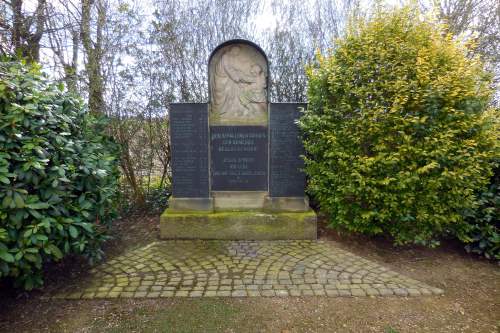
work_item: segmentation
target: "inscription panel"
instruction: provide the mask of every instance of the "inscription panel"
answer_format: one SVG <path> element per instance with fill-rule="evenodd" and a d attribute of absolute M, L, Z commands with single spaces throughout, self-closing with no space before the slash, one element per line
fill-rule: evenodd
<path fill-rule="evenodd" d="M 271 103 L 270 108 L 270 197 L 301 197 L 305 196 L 305 174 L 301 171 L 304 166 L 304 162 L 300 156 L 304 154 L 304 150 L 300 136 L 300 130 L 295 122 L 300 116 L 299 107 L 305 107 L 307 104 L 289 103 Z"/>
<path fill-rule="evenodd" d="M 186 103 L 180 104 L 171 104 L 170 119 L 170 127 L 172 158 L 173 196 L 181 198 L 205 197 L 209 196 L 208 143 L 208 109 L 206 104 Z"/>
<path fill-rule="evenodd" d="M 217 191 L 266 191 L 268 186 L 268 130 L 266 126 L 210 126 L 211 148 L 211 156 L 212 190 Z"/>

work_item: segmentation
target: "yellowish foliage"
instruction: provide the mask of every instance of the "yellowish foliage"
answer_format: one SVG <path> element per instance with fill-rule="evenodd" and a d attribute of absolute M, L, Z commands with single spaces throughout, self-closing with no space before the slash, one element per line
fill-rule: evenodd
<path fill-rule="evenodd" d="M 307 69 L 309 77 L 309 107 L 301 121 L 307 153 L 306 170 L 310 177 L 309 191 L 315 196 L 323 210 L 330 215 L 332 225 L 370 234 L 387 234 L 392 236 L 396 243 L 416 243 L 433 245 L 438 237 L 449 230 L 461 231 L 464 214 L 477 205 L 476 191 L 486 185 L 491 173 L 493 159 L 498 156 L 498 110 L 487 110 L 492 93 L 490 75 L 484 71 L 480 60 L 466 58 L 468 45 L 459 43 L 445 33 L 442 25 L 421 15 L 413 6 L 394 11 L 380 11 L 371 20 L 357 19 L 352 22 L 345 37 L 336 41 L 333 49 L 326 55 L 318 54 L 316 65 Z"/>

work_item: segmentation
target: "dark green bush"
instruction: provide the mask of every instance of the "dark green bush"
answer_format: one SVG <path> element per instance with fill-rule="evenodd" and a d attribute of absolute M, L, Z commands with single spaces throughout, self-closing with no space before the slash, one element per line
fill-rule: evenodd
<path fill-rule="evenodd" d="M 309 69 L 309 105 L 301 121 L 306 151 L 306 171 L 310 178 L 309 190 L 325 213 L 329 215 L 332 226 L 372 235 L 379 234 L 391 236 L 397 245 L 409 243 L 436 245 L 441 235 L 453 231 L 462 239 L 467 238 L 464 214 L 478 206 L 477 191 L 486 185 L 491 175 L 491 158 L 498 155 L 498 144 L 489 126 L 491 121 L 486 112 L 491 95 L 490 76 L 484 72 L 479 60 L 466 58 L 467 48 L 446 35 L 437 23 L 423 20 L 416 10 L 405 8 L 393 12 L 377 13 L 371 20 L 354 22 L 345 37 L 337 41 L 330 54 L 318 57 L 317 64 Z M 488 115 L 498 118 L 498 112 Z"/>
<path fill-rule="evenodd" d="M 469 252 L 483 255 L 489 259 L 500 260 L 500 168 L 497 168 L 495 173 L 491 180 L 490 184 L 487 189 L 479 193 L 479 206 L 476 210 L 471 210 L 466 219 L 467 225 L 461 239 L 468 244 L 464 247 Z"/>
<path fill-rule="evenodd" d="M 121 183 L 120 198 L 120 206 L 119 204 L 120 215 L 125 216 L 125 215 L 142 213 L 155 214 L 162 213 L 167 207 L 169 198 L 171 194 L 171 187 L 169 183 L 160 181 L 160 178 L 152 177 L 151 181 L 141 185 L 144 193 L 144 205 L 138 205 L 135 199 L 134 193 L 130 186 L 126 183 Z"/>
<path fill-rule="evenodd" d="M 0 277 L 13 277 L 16 284 L 28 289 L 42 285 L 42 266 L 46 261 L 59 260 L 68 254 L 81 254 L 92 262 L 101 258 L 100 244 L 107 238 L 106 231 L 114 212 L 113 200 L 116 194 L 118 174 L 117 157 L 117 148 L 106 135 L 103 120 L 87 114 L 81 100 L 64 92 L 62 88 L 48 82 L 36 66 L 26 66 L 16 62 L 3 61 L 0 66 Z"/>
<path fill-rule="evenodd" d="M 168 205 L 168 201 L 171 194 L 171 190 L 169 186 L 160 186 L 159 182 L 152 184 L 146 192 L 145 199 L 145 203 L 147 208 L 149 212 L 154 213 L 162 213 L 166 209 Z"/>

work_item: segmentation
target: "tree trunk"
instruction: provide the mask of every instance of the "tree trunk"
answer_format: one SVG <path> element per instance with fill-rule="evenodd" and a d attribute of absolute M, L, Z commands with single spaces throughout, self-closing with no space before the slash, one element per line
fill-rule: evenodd
<path fill-rule="evenodd" d="M 11 31 L 11 42 L 15 54 L 25 59 L 29 62 L 39 61 L 40 43 L 42 37 L 45 29 L 46 17 L 45 13 L 46 7 L 46 0 L 38 0 L 36 9 L 32 17 L 25 17 L 22 11 L 23 4 L 23 0 L 12 0 L 10 4 L 12 10 L 13 16 Z M 30 30 L 30 23 L 33 19 L 35 23 L 35 30 L 32 34 Z"/>
<path fill-rule="evenodd" d="M 97 0 L 97 14 L 96 37 L 96 41 L 94 42 L 91 37 L 90 25 L 91 17 L 91 10 L 96 0 L 82 0 L 82 15 L 81 30 L 80 32 L 82 43 L 87 55 L 86 69 L 88 77 L 88 94 L 89 92 L 88 102 L 89 108 L 91 113 L 99 114 L 103 114 L 105 109 L 103 94 L 104 87 L 101 67 L 103 51 L 102 46 L 102 32 L 106 19 L 106 11 L 102 2 L 102 0 Z"/>

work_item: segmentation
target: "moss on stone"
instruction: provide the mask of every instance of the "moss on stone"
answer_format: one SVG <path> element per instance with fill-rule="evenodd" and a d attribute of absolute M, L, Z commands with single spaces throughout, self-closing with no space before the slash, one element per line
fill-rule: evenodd
<path fill-rule="evenodd" d="M 198 212 L 185 212 L 173 211 L 168 209 L 161 215 L 160 229 L 161 237 L 168 239 L 176 238 L 193 239 L 242 239 L 249 240 L 253 239 L 260 240 L 295 239 L 316 239 L 316 216 L 315 212 L 311 210 L 306 212 L 288 212 L 270 213 L 259 211 L 223 211 L 210 213 Z"/>

